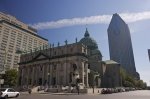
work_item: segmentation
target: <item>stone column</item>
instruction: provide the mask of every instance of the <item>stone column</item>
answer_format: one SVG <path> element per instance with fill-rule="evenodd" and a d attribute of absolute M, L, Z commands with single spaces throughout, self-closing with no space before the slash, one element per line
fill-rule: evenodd
<path fill-rule="evenodd" d="M 25 67 L 27 68 L 27 73 L 26 77 L 27 79 L 26 84 L 28 87 L 29 83 L 29 66 Z"/>
<path fill-rule="evenodd" d="M 35 81 L 36 87 L 38 85 L 37 82 L 37 72 L 38 70 L 37 65 L 36 63 L 34 68 L 35 70 L 35 76 L 34 74 L 35 79 L 36 83 Z"/>
<path fill-rule="evenodd" d="M 26 79 L 26 75 L 27 71 L 26 72 L 26 67 L 24 65 L 23 69 L 23 73 L 22 84 L 25 85 L 26 84 L 25 79 Z"/>
<path fill-rule="evenodd" d="M 44 79 L 44 72 L 45 72 L 44 68 L 45 66 L 44 65 L 46 64 L 41 64 L 42 66 L 42 84 L 43 86 L 45 82 Z"/>
<path fill-rule="evenodd" d="M 28 70 L 28 84 L 31 85 L 32 83 L 32 72 L 31 71 L 32 67 L 33 66 L 29 65 Z"/>
<path fill-rule="evenodd" d="M 86 83 L 85 81 L 86 87 L 89 87 L 88 78 L 88 63 L 85 63 L 85 67 L 86 79 Z"/>
<path fill-rule="evenodd" d="M 50 70 L 49 69 L 50 73 L 50 83 L 49 81 L 51 87 L 52 85 L 52 81 L 53 73 L 52 68 L 52 64 L 50 62 L 49 66 Z"/>
<path fill-rule="evenodd" d="M 84 62 L 81 61 L 81 67 L 82 67 L 81 71 L 82 75 L 81 73 L 82 77 L 82 78 L 83 88 L 85 83 L 84 82 Z"/>
<path fill-rule="evenodd" d="M 48 64 L 46 63 L 44 67 L 45 70 L 44 75 L 44 80 L 47 82 L 45 82 L 47 86 L 48 82 L 47 84 L 48 80 L 47 77 L 48 79 Z"/>
<path fill-rule="evenodd" d="M 35 78 L 36 72 L 36 65 L 34 63 L 33 69 L 34 73 L 33 80 L 33 84 L 36 85 L 36 81 L 35 83 L 36 79 L 36 76 Z"/>
<path fill-rule="evenodd" d="M 40 68 L 38 63 L 36 66 L 36 85 L 39 85 L 39 72 Z"/>
<path fill-rule="evenodd" d="M 46 82 L 45 81 L 47 77 L 47 72 L 46 68 L 47 64 L 44 63 L 43 66 L 43 77 L 42 75 L 43 80 L 43 84 L 45 87 Z"/>
<path fill-rule="evenodd" d="M 31 77 L 32 75 L 31 80 L 31 85 L 35 84 L 34 83 L 34 63 L 31 68 L 32 68 L 32 74 Z"/>
<path fill-rule="evenodd" d="M 22 88 L 23 85 L 23 80 L 24 78 L 23 73 L 24 69 L 21 65 L 21 68 L 20 68 L 22 71 L 20 75 L 21 77 L 21 81 L 20 84 Z"/>
<path fill-rule="evenodd" d="M 57 64 L 56 73 L 56 79 L 57 85 L 60 85 L 60 76 L 59 78 L 60 74 L 60 70 L 59 72 L 60 68 L 60 63 Z"/>
<path fill-rule="evenodd" d="M 69 85 L 69 76 L 70 70 L 69 72 L 70 68 L 69 70 L 70 66 L 70 65 L 69 61 L 67 61 L 66 66 L 66 84 Z"/>
<path fill-rule="evenodd" d="M 47 62 L 45 69 L 46 67 L 46 73 L 45 74 L 47 83 L 46 81 L 47 85 L 48 84 L 48 80 L 49 80 L 48 76 L 49 68 L 49 64 Z"/>
<path fill-rule="evenodd" d="M 49 87 L 50 83 L 50 75 L 51 77 L 50 71 L 50 67 L 49 63 L 47 63 L 46 68 L 46 72 L 47 84 Z"/>
<path fill-rule="evenodd" d="M 64 72 L 63 70 L 64 74 L 64 80 L 63 82 L 66 86 L 67 82 L 67 69 L 66 64 L 67 66 L 66 61 L 63 65 L 64 69 L 63 68 Z"/>

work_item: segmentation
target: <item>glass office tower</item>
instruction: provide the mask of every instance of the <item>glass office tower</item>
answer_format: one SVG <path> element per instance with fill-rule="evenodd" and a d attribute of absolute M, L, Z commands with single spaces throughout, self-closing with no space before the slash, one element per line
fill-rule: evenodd
<path fill-rule="evenodd" d="M 132 48 L 132 44 L 131 40 L 130 31 L 127 24 L 124 21 L 118 14 L 113 14 L 112 18 L 107 31 L 108 33 L 109 47 L 110 55 L 110 59 L 115 61 L 121 64 L 122 67 L 129 73 L 133 76 L 137 78 L 139 78 L 139 74 L 136 71 L 134 59 L 133 49 Z"/>

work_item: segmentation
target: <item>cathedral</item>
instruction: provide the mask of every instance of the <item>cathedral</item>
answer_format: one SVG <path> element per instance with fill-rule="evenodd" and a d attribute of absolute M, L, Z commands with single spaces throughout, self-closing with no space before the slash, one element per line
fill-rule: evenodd
<path fill-rule="evenodd" d="M 98 46 L 95 40 L 91 37 L 90 38 L 90 34 L 86 28 L 86 30 L 84 36 L 80 41 L 75 40 L 75 43 L 70 44 L 69 45 L 67 41 L 65 41 L 65 45 L 61 46 L 58 42 L 57 46 L 54 46 L 54 44 L 46 45 L 36 49 L 32 50 L 31 51 L 27 53 L 23 53 L 21 56 L 19 66 L 19 77 L 18 84 L 20 87 L 29 86 L 47 86 L 50 88 L 61 88 L 64 86 L 70 86 L 74 87 L 78 84 L 81 88 L 99 87 L 116 87 L 121 86 L 120 75 L 119 77 L 120 71 L 120 64 L 111 60 L 106 61 L 102 61 L 102 55 L 98 48 Z"/>

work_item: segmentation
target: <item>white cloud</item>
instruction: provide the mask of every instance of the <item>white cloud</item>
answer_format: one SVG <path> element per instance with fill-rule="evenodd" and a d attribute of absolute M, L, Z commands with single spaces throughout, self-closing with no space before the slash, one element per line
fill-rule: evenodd
<path fill-rule="evenodd" d="M 34 23 L 36 24 L 31 24 L 31 26 L 35 28 L 40 30 L 41 29 L 47 29 L 58 28 L 72 26 L 78 25 L 93 24 L 109 24 L 109 23 L 111 19 L 112 15 L 96 15 L 98 16 L 93 16 L 80 18 L 64 19 L 59 20 L 55 21 L 44 22 Z M 132 13 L 124 13 L 118 14 L 128 23 L 130 23 L 139 21 L 143 20 L 150 19 L 150 11 L 144 11 L 146 12 Z"/>
<path fill-rule="evenodd" d="M 144 11 L 146 12 L 132 13 L 123 13 L 119 15 L 127 22 L 130 23 L 139 21 L 144 20 L 150 19 L 150 11 Z"/>

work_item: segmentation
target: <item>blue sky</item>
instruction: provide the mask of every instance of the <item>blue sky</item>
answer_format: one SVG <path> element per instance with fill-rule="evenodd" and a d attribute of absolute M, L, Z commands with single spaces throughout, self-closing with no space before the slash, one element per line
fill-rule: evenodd
<path fill-rule="evenodd" d="M 38 34 L 48 39 L 50 43 L 55 43 L 59 42 L 63 45 L 65 40 L 67 39 L 69 43 L 75 42 L 75 40 L 76 36 L 77 37 L 79 41 L 83 36 L 85 31 L 86 26 L 87 27 L 90 33 L 91 37 L 93 37 L 97 42 L 99 46 L 99 48 L 103 55 L 103 60 L 108 60 L 109 58 L 109 50 L 108 43 L 107 30 L 109 23 L 109 18 L 106 17 L 110 17 L 113 13 L 117 13 L 122 14 L 123 20 L 124 18 L 126 22 L 129 26 L 131 33 L 132 42 L 134 54 L 135 62 L 137 70 L 140 74 L 141 78 L 145 81 L 150 85 L 150 62 L 149 62 L 147 49 L 149 48 L 150 36 L 149 30 L 150 24 L 150 0 L 0 0 L 0 11 L 7 13 L 14 16 L 25 23 L 35 26 L 36 25 L 37 25 L 41 28 L 38 28 Z M 98 21 L 98 17 L 102 17 L 103 15 L 104 19 L 100 21 Z M 84 22 L 84 20 L 88 20 L 88 23 Z M 91 20 L 90 17 L 95 19 Z M 127 14 L 124 17 L 123 14 Z M 43 23 L 40 26 L 39 23 Z"/>

